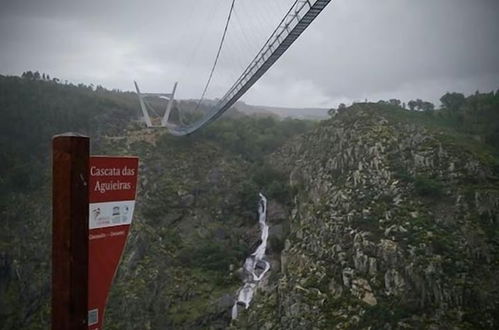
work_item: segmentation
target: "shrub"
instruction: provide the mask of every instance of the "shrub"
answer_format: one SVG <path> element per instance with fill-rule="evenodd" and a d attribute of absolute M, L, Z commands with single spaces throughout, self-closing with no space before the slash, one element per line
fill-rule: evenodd
<path fill-rule="evenodd" d="M 436 197 L 441 195 L 442 193 L 443 188 L 441 184 L 437 181 L 431 178 L 421 176 L 417 176 L 415 180 L 415 188 L 418 195 L 428 197 Z"/>

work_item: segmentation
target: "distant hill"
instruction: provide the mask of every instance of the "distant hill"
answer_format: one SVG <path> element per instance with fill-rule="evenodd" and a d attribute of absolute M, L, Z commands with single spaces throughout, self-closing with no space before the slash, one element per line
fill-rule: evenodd
<path fill-rule="evenodd" d="M 236 103 L 234 107 L 240 111 L 249 114 L 274 114 L 282 118 L 306 119 L 309 120 L 321 120 L 329 118 L 328 111 L 330 109 L 322 108 L 298 108 L 276 107 L 268 106 L 250 105 L 240 101 Z"/>
<path fill-rule="evenodd" d="M 238 111 L 248 115 L 265 116 L 272 116 L 283 119 L 287 118 L 309 120 L 321 120 L 329 118 L 328 112 L 329 108 L 303 108 L 283 107 L 279 107 L 260 105 L 251 105 L 241 101 L 237 101 L 228 113 L 232 112 L 235 108 Z M 208 106 L 212 106 L 216 104 L 216 100 L 203 100 L 203 105 Z M 180 100 L 185 104 L 197 104 L 198 100 L 190 99 L 188 100 Z"/>

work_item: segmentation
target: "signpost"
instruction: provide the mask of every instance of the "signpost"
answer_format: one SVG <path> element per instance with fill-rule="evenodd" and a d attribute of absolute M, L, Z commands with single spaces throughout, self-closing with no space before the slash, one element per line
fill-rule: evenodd
<path fill-rule="evenodd" d="M 87 329 L 88 271 L 88 210 L 89 138 L 73 133 L 68 133 L 53 137 L 53 184 L 52 263 L 52 330 L 65 330 L 69 329 L 82 330 Z"/>
<path fill-rule="evenodd" d="M 102 329 L 104 312 L 110 288 L 124 249 L 132 220 L 135 202 L 138 168 L 138 157 L 109 157 L 99 156 L 89 157 L 89 138 L 73 133 L 68 133 L 53 137 L 53 230 L 52 253 L 52 330 L 93 330 Z"/>
<path fill-rule="evenodd" d="M 135 205 L 136 190 L 138 167 L 138 158 L 133 157 L 90 157 L 89 203 L 89 286 L 88 313 L 88 323 L 89 329 L 102 329 L 102 322 L 109 291 L 126 243 Z"/>

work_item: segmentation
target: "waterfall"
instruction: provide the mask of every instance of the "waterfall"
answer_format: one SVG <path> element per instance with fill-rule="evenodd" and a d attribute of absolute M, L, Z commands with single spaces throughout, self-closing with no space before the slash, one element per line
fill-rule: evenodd
<path fill-rule="evenodd" d="M 244 284 L 239 290 L 234 304 L 232 310 L 232 319 L 236 319 L 238 315 L 238 305 L 243 306 L 247 310 L 253 297 L 259 282 L 270 269 L 270 263 L 265 258 L 265 254 L 267 246 L 267 241 L 269 232 L 269 228 L 266 223 L 267 203 L 266 197 L 260 193 L 259 195 L 260 199 L 258 205 L 258 210 L 259 222 L 261 233 L 261 243 L 253 253 L 248 257 L 246 259 L 243 266 L 244 276 L 243 280 Z"/>

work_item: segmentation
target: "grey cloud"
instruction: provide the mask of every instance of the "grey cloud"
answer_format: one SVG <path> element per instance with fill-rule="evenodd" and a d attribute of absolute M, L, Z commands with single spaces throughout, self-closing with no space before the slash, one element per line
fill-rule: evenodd
<path fill-rule="evenodd" d="M 459 81 L 493 74 L 496 78 L 492 85 L 488 84 L 491 79 L 484 79 L 484 85 L 479 83 L 473 88 L 497 88 L 499 84 L 499 27 L 497 16 L 499 3 L 490 1 L 447 1 L 377 1 L 375 6 L 365 6 L 373 2 L 363 1 L 339 1 L 326 12 L 283 61 L 282 68 L 295 67 L 287 72 L 291 80 L 299 77 L 313 80 L 319 85 L 325 87 L 327 95 L 355 98 L 361 95 L 378 94 L 384 91 L 396 91 L 402 85 L 411 85 L 415 88 L 412 97 L 426 97 L 419 94 L 422 85 L 435 81 L 445 81 L 451 85 L 440 86 L 440 90 L 452 89 Z M 307 60 L 297 48 L 313 49 L 319 42 L 322 46 L 321 51 L 311 54 L 310 63 L 304 64 Z M 324 67 L 329 68 L 324 75 Z"/>
<path fill-rule="evenodd" d="M 246 102 L 258 104 L 334 107 L 337 103 L 358 100 L 396 97 L 406 100 L 417 97 L 435 100 L 449 89 L 469 93 L 477 89 L 490 90 L 499 88 L 499 2 L 494 0 L 334 0 L 325 11 L 268 73 L 243 97 Z M 176 79 L 180 79 L 179 96 L 186 98 L 199 97 L 214 57 L 230 0 L 70 1 L 66 0 L 2 1 L 0 13 L 0 74 L 19 74 L 24 70 L 35 69 L 73 81 L 98 84 L 111 88 L 132 89 L 132 79 L 138 79 L 147 91 L 167 91 Z M 220 97 L 254 55 L 292 0 L 236 0 L 236 11 L 209 96 Z"/>

